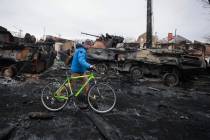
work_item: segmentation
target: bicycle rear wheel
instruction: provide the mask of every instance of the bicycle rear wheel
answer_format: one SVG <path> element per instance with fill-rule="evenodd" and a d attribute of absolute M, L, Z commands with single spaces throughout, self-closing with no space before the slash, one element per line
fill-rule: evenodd
<path fill-rule="evenodd" d="M 116 95 L 113 89 L 110 85 L 103 83 L 98 83 L 100 84 L 96 84 L 90 88 L 88 95 L 88 103 L 92 110 L 93 109 L 95 112 L 100 113 L 106 113 L 112 110 L 114 107 L 116 103 Z"/>
<path fill-rule="evenodd" d="M 41 99 L 43 106 L 47 109 L 51 111 L 57 111 L 61 110 L 65 106 L 67 102 L 69 97 L 68 96 L 68 91 L 65 85 L 63 86 L 61 87 L 61 86 L 61 85 L 58 81 L 54 81 L 54 82 L 49 83 L 47 86 L 46 85 L 42 91 Z M 61 89 L 58 93 L 54 93 L 60 88 L 60 86 L 61 88 Z"/>

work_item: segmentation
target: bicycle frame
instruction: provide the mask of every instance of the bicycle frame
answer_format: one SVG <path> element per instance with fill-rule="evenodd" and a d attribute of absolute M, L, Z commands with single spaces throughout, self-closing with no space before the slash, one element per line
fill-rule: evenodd
<path fill-rule="evenodd" d="M 95 77 L 93 73 L 89 74 L 80 76 L 70 77 L 67 76 L 66 80 L 64 82 L 56 91 L 53 95 L 55 98 L 62 99 L 66 99 L 66 100 L 72 95 L 76 96 L 75 97 L 79 96 L 82 91 L 91 80 L 95 79 Z M 76 94 L 73 93 L 71 84 L 71 80 L 73 80 L 85 78 L 85 77 L 88 78 L 87 80 L 76 93 Z M 64 88 L 67 83 L 71 93 L 70 95 L 69 92 L 67 93 L 69 94 L 68 97 L 59 95 L 59 93 L 63 90 L 63 86 Z"/>

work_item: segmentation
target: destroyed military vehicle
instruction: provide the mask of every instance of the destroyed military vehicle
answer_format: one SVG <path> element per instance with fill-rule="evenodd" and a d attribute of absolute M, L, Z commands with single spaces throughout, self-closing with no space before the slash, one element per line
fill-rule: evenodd
<path fill-rule="evenodd" d="M 38 73 L 42 72 L 51 66 L 54 62 L 56 55 L 53 44 L 55 43 L 51 42 L 36 42 L 36 38 L 27 33 L 24 38 L 19 38 L 12 35 L 7 29 L 0 26 L 0 74 L 5 77 L 12 77 L 18 74 L 25 73 Z"/>
<path fill-rule="evenodd" d="M 203 68 L 206 68 L 205 59 L 205 50 L 203 46 L 198 44 L 186 44 L 180 48 L 170 50 L 168 49 L 157 48 L 145 49 L 140 49 L 139 44 L 137 43 L 123 43 L 123 37 L 113 36 L 107 34 L 105 37 L 103 36 L 96 40 L 96 42 L 101 41 L 104 45 L 104 47 L 98 47 L 94 44 L 93 48 L 88 50 L 88 60 L 93 64 L 95 64 L 98 70 L 102 74 L 109 75 L 112 71 L 119 72 L 128 72 L 133 79 L 133 80 L 137 80 L 141 78 L 145 75 L 150 75 L 163 78 L 165 83 L 170 86 L 174 86 L 178 85 L 182 76 L 184 70 L 191 70 Z"/>
<path fill-rule="evenodd" d="M 210 44 L 205 44 L 206 50 L 205 55 L 205 59 L 209 73 L 210 71 Z"/>

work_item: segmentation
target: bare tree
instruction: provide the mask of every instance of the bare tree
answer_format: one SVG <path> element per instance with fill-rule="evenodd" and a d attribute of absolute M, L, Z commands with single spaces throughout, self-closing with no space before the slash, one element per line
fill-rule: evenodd
<path fill-rule="evenodd" d="M 207 4 L 210 4 L 210 0 L 200 0 Z"/>
<path fill-rule="evenodd" d="M 203 3 L 204 8 L 210 8 L 210 0 L 201 0 Z"/>

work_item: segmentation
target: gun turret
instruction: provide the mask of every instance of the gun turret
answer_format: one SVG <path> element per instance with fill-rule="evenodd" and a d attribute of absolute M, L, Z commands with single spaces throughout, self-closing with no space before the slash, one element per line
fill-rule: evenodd
<path fill-rule="evenodd" d="M 118 43 L 122 43 L 124 39 L 123 37 L 118 36 L 110 35 L 107 33 L 106 32 L 106 36 L 102 36 L 103 41 L 104 39 L 105 45 L 109 48 L 115 48 L 116 47 Z"/>
<path fill-rule="evenodd" d="M 107 48 L 115 48 L 118 43 L 122 43 L 124 39 L 123 37 L 118 36 L 110 35 L 107 33 L 104 35 L 99 36 L 97 35 L 93 35 L 88 33 L 84 33 L 82 32 L 80 33 L 86 35 L 90 36 L 97 37 L 97 40 L 103 42 Z"/>
<path fill-rule="evenodd" d="M 95 37 L 99 38 L 100 36 L 87 33 L 81 32 L 81 34 L 82 34 Z"/>

